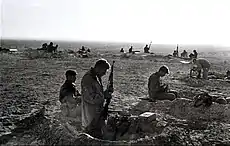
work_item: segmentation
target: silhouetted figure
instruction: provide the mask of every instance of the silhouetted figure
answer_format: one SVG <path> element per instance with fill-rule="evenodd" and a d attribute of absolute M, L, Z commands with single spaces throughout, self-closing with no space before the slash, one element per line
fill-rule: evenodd
<path fill-rule="evenodd" d="M 91 52 L 89 48 L 88 47 L 87 52 Z"/>
<path fill-rule="evenodd" d="M 124 49 L 122 47 L 120 51 L 122 53 L 124 53 Z"/>
<path fill-rule="evenodd" d="M 83 45 L 81 49 L 84 53 L 85 50 L 85 47 Z"/>
<path fill-rule="evenodd" d="M 187 58 L 188 56 L 187 51 L 185 49 L 181 54 L 182 59 L 183 58 Z"/>
<path fill-rule="evenodd" d="M 132 53 L 133 51 L 133 46 L 131 46 L 129 50 L 129 53 Z"/>
<path fill-rule="evenodd" d="M 147 44 L 144 48 L 144 53 L 149 53 L 149 48 Z"/>
<path fill-rule="evenodd" d="M 49 52 L 53 52 L 53 46 L 54 48 L 53 43 L 54 42 L 50 42 L 50 43 L 47 47 L 47 51 Z"/>
<path fill-rule="evenodd" d="M 54 46 L 53 47 L 53 42 L 49 42 L 51 43 L 47 46 L 47 52 L 52 53 L 57 51 L 58 45 Z"/>
<path fill-rule="evenodd" d="M 194 56 L 194 58 L 197 58 L 198 54 L 196 50 L 193 50 Z"/>
<path fill-rule="evenodd" d="M 192 59 L 194 58 L 194 54 L 192 53 L 190 53 L 189 58 Z"/>
<path fill-rule="evenodd" d="M 46 43 L 42 44 L 42 50 L 47 50 L 48 45 L 49 44 Z"/>
<path fill-rule="evenodd" d="M 57 44 L 54 48 L 53 46 L 53 52 L 57 52 L 58 45 Z"/>
<path fill-rule="evenodd" d="M 173 55 L 173 57 L 177 57 L 178 55 L 177 56 L 177 52 L 178 51 L 174 50 Z"/>

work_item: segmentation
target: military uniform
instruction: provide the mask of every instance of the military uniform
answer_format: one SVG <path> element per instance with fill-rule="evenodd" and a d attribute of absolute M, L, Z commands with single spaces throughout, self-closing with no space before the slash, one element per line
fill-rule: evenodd
<path fill-rule="evenodd" d="M 81 103 L 80 98 L 75 98 L 77 90 L 76 91 L 75 84 L 66 80 L 64 84 L 61 87 L 59 96 L 59 100 L 61 103 L 61 110 L 63 115 L 69 117 L 75 117 L 73 118 L 80 116 L 80 108 L 79 104 Z"/>
<path fill-rule="evenodd" d="M 102 129 L 105 124 L 103 119 L 102 118 L 101 120 L 100 115 L 103 110 L 104 101 L 104 94 L 103 87 L 102 83 L 101 78 L 97 77 L 95 72 L 93 68 L 91 68 L 83 77 L 81 82 L 82 94 L 82 127 L 86 132 L 95 137 L 101 138 L 102 136 Z"/>
<path fill-rule="evenodd" d="M 200 59 L 196 59 L 196 60 L 193 64 L 192 68 L 194 69 L 192 70 L 198 71 L 198 76 L 196 77 L 200 78 L 201 74 L 201 70 L 203 70 L 203 78 L 206 79 L 208 78 L 208 72 L 210 68 L 210 64 L 208 60 L 201 58 Z"/>
<path fill-rule="evenodd" d="M 160 76 L 157 71 L 156 73 L 152 74 L 149 78 L 148 83 L 148 88 L 149 98 L 153 100 L 153 101 L 158 100 L 171 100 L 175 99 L 175 93 L 170 93 L 167 88 L 162 85 L 161 86 L 160 80 Z"/>

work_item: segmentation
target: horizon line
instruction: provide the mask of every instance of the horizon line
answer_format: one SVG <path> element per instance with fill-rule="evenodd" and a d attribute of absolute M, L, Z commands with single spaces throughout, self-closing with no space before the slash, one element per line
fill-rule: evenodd
<path fill-rule="evenodd" d="M 21 41 L 19 40 L 26 41 L 52 41 L 50 42 L 54 41 L 67 42 L 87 42 L 104 43 L 124 43 L 132 45 L 133 44 L 150 44 L 150 42 L 146 43 L 142 42 L 128 41 L 110 41 L 94 40 L 89 40 L 73 39 L 69 39 L 71 40 L 65 39 L 43 39 L 35 38 L 37 39 L 29 38 L 21 38 L 5 37 L 0 37 L 1 41 L 8 40 L 17 40 Z M 183 46 L 204 46 L 217 47 L 226 48 L 230 48 L 230 46 L 226 46 L 211 44 L 185 44 L 175 43 L 176 44 L 169 43 L 171 44 L 164 43 L 166 44 L 160 43 L 153 43 L 153 41 L 151 41 L 151 44 L 158 45 L 173 45 L 177 46 L 177 44 L 180 48 L 181 44 Z"/>

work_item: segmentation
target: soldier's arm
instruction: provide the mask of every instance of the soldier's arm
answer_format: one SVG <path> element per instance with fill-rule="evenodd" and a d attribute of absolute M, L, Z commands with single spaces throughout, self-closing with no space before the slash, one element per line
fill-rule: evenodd
<path fill-rule="evenodd" d="M 82 85 L 82 97 L 84 101 L 90 104 L 99 104 L 103 102 L 104 102 L 104 97 L 103 93 L 99 92 L 96 92 L 94 88 L 93 89 L 94 84 L 93 86 L 93 80 L 91 79 L 86 79 L 88 80 L 83 80 Z"/>
<path fill-rule="evenodd" d="M 150 77 L 148 85 L 149 92 L 148 90 L 149 94 L 149 97 L 152 99 L 154 99 L 158 90 L 159 90 L 159 88 L 157 84 L 157 82 L 155 78 Z"/>

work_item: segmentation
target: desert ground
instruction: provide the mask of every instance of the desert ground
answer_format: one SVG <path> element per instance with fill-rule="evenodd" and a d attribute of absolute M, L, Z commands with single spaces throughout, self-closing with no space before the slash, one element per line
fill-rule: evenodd
<path fill-rule="evenodd" d="M 147 85 L 149 76 L 158 70 L 161 65 L 167 65 L 170 70 L 170 74 L 163 78 L 163 82 L 169 84 L 170 89 L 176 90 L 180 97 L 192 100 L 194 96 L 202 92 L 207 92 L 212 95 L 224 97 L 230 97 L 230 83 L 220 79 L 212 79 L 206 80 L 190 78 L 189 73 L 190 66 L 187 64 L 182 64 L 178 58 L 168 58 L 158 54 L 158 52 L 153 52 L 156 54 L 147 55 L 143 53 L 126 56 L 118 52 L 120 48 L 114 50 L 94 49 L 92 46 L 89 58 L 81 58 L 65 51 L 59 52 L 55 57 L 49 54 L 43 55 L 36 53 L 36 49 L 30 50 L 20 50 L 16 53 L 0 53 L 0 99 L 1 105 L 0 109 L 1 117 L 0 129 L 1 135 L 1 144 L 12 145 L 32 145 L 53 144 L 50 139 L 48 140 L 41 136 L 36 130 L 39 127 L 44 130 L 44 120 L 38 118 L 33 121 L 33 125 L 26 125 L 23 130 L 15 130 L 18 124 L 23 117 L 27 117 L 33 111 L 40 110 L 43 106 L 45 112 L 44 117 L 52 121 L 51 123 L 62 122 L 53 120 L 60 110 L 57 103 L 59 94 L 59 90 L 65 79 L 64 75 L 66 70 L 71 69 L 75 70 L 77 74 L 76 86 L 79 91 L 81 90 L 80 86 L 81 78 L 98 59 L 105 58 L 109 62 L 116 61 L 114 67 L 114 89 L 113 98 L 110 105 L 110 109 L 132 112 L 134 108 L 138 108 L 144 111 L 150 110 L 154 106 L 146 101 L 140 100 L 141 97 L 148 97 Z M 230 138 L 230 121 L 222 121 L 217 119 L 208 122 L 210 129 L 206 128 L 202 129 L 192 129 L 186 134 L 191 136 L 195 142 L 185 138 L 186 142 L 177 143 L 178 145 L 229 144 Z M 214 75 L 218 78 L 223 78 L 227 70 L 230 70 L 230 56 L 225 57 L 216 55 L 210 55 L 208 52 L 201 57 L 206 58 L 210 61 L 211 65 L 210 75 Z M 154 110 L 161 111 L 162 114 L 169 114 L 169 112 L 165 112 L 170 102 L 168 101 L 162 102 L 157 102 Z M 229 109 L 229 104 L 225 105 L 213 104 L 217 107 Z M 106 86 L 109 72 L 103 79 L 104 86 Z M 183 119 L 183 117 L 178 117 L 174 115 L 177 119 Z M 183 133 L 177 127 L 177 132 Z M 206 138 L 206 144 L 201 140 Z M 215 131 L 219 125 L 219 131 Z M 50 132 L 50 137 L 52 136 L 52 132 Z"/>

